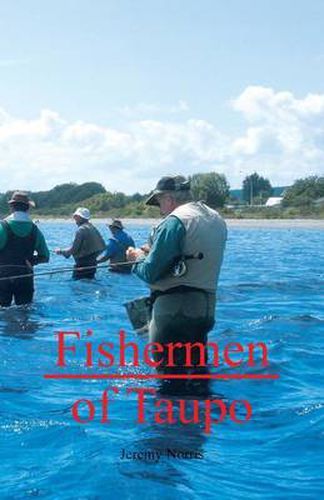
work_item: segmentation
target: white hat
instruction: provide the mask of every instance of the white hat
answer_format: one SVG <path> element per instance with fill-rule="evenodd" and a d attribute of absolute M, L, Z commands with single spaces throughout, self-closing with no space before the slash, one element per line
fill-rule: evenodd
<path fill-rule="evenodd" d="M 84 207 L 78 207 L 73 214 L 73 216 L 77 215 L 86 220 L 89 220 L 91 216 L 90 213 L 89 209 L 88 209 Z"/>

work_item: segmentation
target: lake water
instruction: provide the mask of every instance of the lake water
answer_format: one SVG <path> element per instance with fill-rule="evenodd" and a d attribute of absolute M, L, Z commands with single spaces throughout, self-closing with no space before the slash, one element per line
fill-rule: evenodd
<path fill-rule="evenodd" d="M 145 408 L 146 424 L 137 424 L 137 394 L 126 394 L 126 387 L 158 387 L 158 381 L 44 380 L 43 374 L 58 372 L 56 330 L 80 331 L 83 337 L 91 327 L 95 344 L 105 341 L 116 342 L 120 328 L 126 330 L 127 338 L 143 347 L 147 340 L 133 333 L 122 303 L 147 293 L 146 286 L 135 277 L 110 273 L 105 269 L 99 271 L 94 282 L 73 282 L 69 273 L 36 278 L 35 300 L 33 306 L 0 310 L 0 373 L 1 415 L 0 420 L 1 498 L 25 498 L 96 499 L 101 498 L 142 499 L 173 498 L 182 495 L 187 499 L 214 498 L 232 499 L 259 498 L 320 498 L 323 494 L 323 412 L 324 259 L 324 231 L 301 229 L 232 228 L 230 233 L 219 286 L 216 324 L 208 339 L 223 345 L 229 342 L 247 343 L 262 341 L 268 345 L 270 367 L 250 369 L 252 373 L 278 373 L 280 380 L 226 380 L 213 382 L 212 393 L 226 402 L 244 399 L 250 401 L 253 409 L 251 420 L 242 426 L 228 420 L 213 426 L 210 434 L 205 434 L 203 423 L 186 425 L 180 423 L 159 425 L 154 420 L 154 396 L 149 396 Z M 51 249 L 69 244 L 76 228 L 72 223 L 41 223 Z M 194 450 L 204 458 L 176 458 L 164 455 L 158 461 L 122 458 L 121 453 L 169 450 Z M 72 404 L 81 397 L 93 401 L 97 411 L 92 422 L 82 425 L 74 421 L 71 412 Z M 121 390 L 109 405 L 110 423 L 101 424 L 100 404 L 102 392 L 112 384 Z M 69 373 L 86 373 L 83 355 L 68 351 Z M 150 227 L 140 223 L 129 226 L 138 244 L 145 242 Z M 73 263 L 53 254 L 51 264 L 37 267 L 36 272 Z M 128 366 L 113 371 L 123 372 L 154 373 L 147 367 L 135 368 Z M 219 367 L 214 373 L 245 372 L 244 367 L 233 369 Z M 107 230 L 99 224 L 107 238 Z"/>

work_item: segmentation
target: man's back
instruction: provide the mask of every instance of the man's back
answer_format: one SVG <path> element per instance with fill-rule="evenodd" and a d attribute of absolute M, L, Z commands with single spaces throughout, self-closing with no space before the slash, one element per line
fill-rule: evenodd
<path fill-rule="evenodd" d="M 98 255 L 102 252 L 105 247 L 104 241 L 101 235 L 95 226 L 94 226 L 89 222 L 87 222 L 78 227 L 72 247 L 72 255 L 76 258 L 82 258 L 91 255 Z"/>
<path fill-rule="evenodd" d="M 128 248 L 135 246 L 134 240 L 132 238 L 127 232 L 122 229 L 113 232 L 113 237 L 109 239 L 106 249 L 105 255 L 110 259 L 110 263 L 114 265 L 110 269 L 111 271 L 128 274 L 131 273 L 131 266 L 118 265 L 118 263 L 122 263 L 126 262 L 126 253 Z"/>
<path fill-rule="evenodd" d="M 6 307 L 10 306 L 13 299 L 17 305 L 25 304 L 32 302 L 34 289 L 32 270 L 32 266 L 41 263 L 49 262 L 49 251 L 42 233 L 32 221 L 28 213 L 24 212 L 15 211 L 0 224 L 0 277 L 3 278 L 0 282 L 0 305 Z M 23 275 L 28 275 L 30 276 L 19 277 Z"/>
<path fill-rule="evenodd" d="M 49 261 L 49 251 L 44 236 L 37 226 L 32 221 L 28 213 L 22 212 L 15 212 L 7 217 L 0 225 L 0 256 L 5 250 L 9 241 L 10 236 L 16 237 L 23 245 L 23 241 L 27 245 L 34 232 L 35 240 L 33 251 L 36 250 L 39 256 L 42 256 L 44 262 Z"/>
<path fill-rule="evenodd" d="M 127 248 L 135 246 L 135 244 L 133 238 L 124 230 L 120 230 L 116 232 L 114 236 L 117 241 L 123 246 L 127 249 Z"/>

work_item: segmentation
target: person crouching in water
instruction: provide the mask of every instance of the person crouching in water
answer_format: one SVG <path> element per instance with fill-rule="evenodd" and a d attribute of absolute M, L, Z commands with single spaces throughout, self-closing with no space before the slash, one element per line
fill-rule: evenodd
<path fill-rule="evenodd" d="M 74 212 L 73 217 L 78 228 L 76 232 L 74 240 L 71 246 L 65 249 L 56 249 L 55 252 L 58 255 L 62 255 L 67 258 L 73 255 L 75 262 L 72 278 L 75 280 L 95 278 L 97 262 L 97 257 L 105 248 L 105 243 L 99 231 L 89 222 L 90 216 L 90 211 L 86 208 L 80 207 Z"/>
<path fill-rule="evenodd" d="M 131 247 L 136 247 L 133 238 L 126 232 L 122 223 L 120 220 L 115 219 L 108 226 L 111 232 L 112 236 L 108 241 L 104 255 L 100 257 L 97 261 L 98 264 L 110 260 L 110 264 L 113 264 L 109 268 L 110 271 L 122 273 L 131 273 L 132 267 L 131 265 L 118 265 L 118 263 L 127 263 L 126 254 L 127 250 Z"/>
<path fill-rule="evenodd" d="M 0 223 L 0 305 L 3 307 L 9 307 L 14 299 L 15 304 L 19 305 L 31 303 L 33 299 L 34 291 L 33 266 L 49 262 L 49 251 L 44 236 L 37 226 L 33 223 L 29 214 L 29 209 L 35 205 L 25 192 L 15 191 L 8 203 L 10 208 L 11 214 Z M 30 276 L 22 278 L 15 276 L 30 274 Z"/>

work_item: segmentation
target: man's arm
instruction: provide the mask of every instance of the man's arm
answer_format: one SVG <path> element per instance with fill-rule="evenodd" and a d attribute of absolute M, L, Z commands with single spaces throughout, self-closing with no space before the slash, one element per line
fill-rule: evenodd
<path fill-rule="evenodd" d="M 131 247 L 135 247 L 135 243 L 133 238 L 131 237 L 129 237 L 129 245 L 127 246 Z"/>
<path fill-rule="evenodd" d="M 154 238 L 153 244 L 147 257 L 141 262 L 134 265 L 133 271 L 136 275 L 147 283 L 152 284 L 169 273 L 177 259 L 182 255 L 185 236 L 186 231 L 181 221 L 176 216 L 170 216 L 157 229 Z"/>
<path fill-rule="evenodd" d="M 97 264 L 102 263 L 108 260 L 115 255 L 115 254 L 118 249 L 117 250 L 117 245 L 115 241 L 111 239 L 108 240 L 107 246 L 102 256 L 97 259 Z"/>
<path fill-rule="evenodd" d="M 0 223 L 0 251 L 4 248 L 7 242 L 7 233 L 6 229 L 2 223 Z"/>
<path fill-rule="evenodd" d="M 31 264 L 36 265 L 41 263 L 45 263 L 49 262 L 50 254 L 44 236 L 41 231 L 37 228 L 36 244 L 35 249 L 37 253 L 37 255 L 33 257 Z"/>
<path fill-rule="evenodd" d="M 67 258 L 68 258 L 73 255 L 77 254 L 81 247 L 83 240 L 83 232 L 81 226 L 77 231 L 75 235 L 74 241 L 70 247 L 64 249 L 60 249 L 56 250 L 57 255 L 62 255 Z"/>

